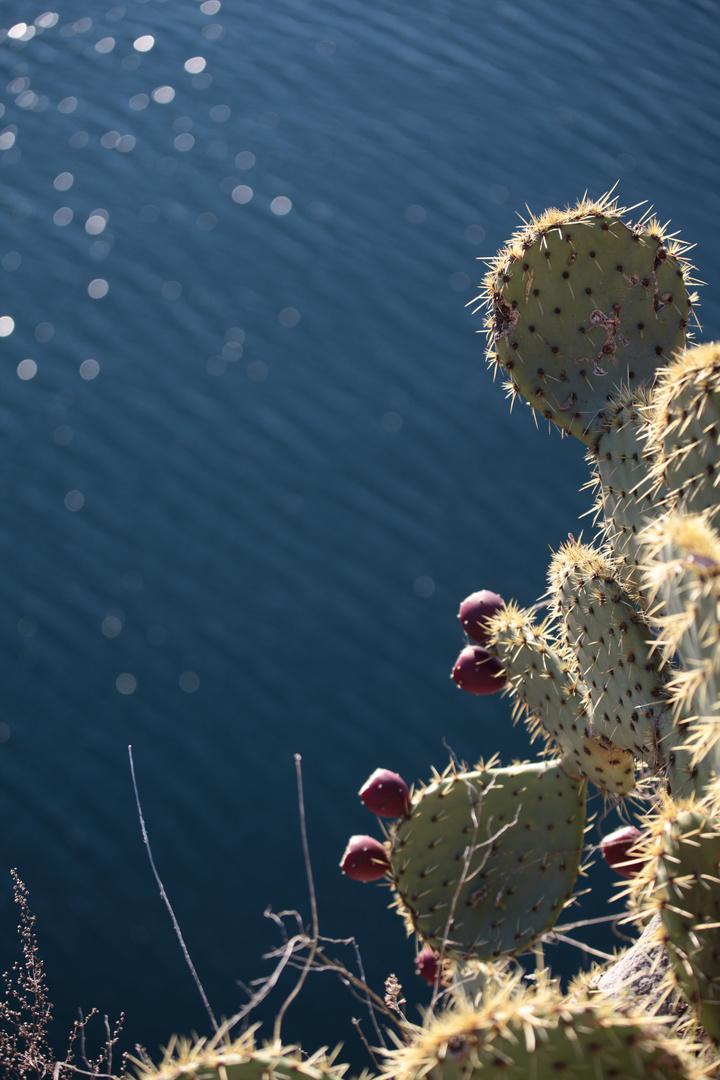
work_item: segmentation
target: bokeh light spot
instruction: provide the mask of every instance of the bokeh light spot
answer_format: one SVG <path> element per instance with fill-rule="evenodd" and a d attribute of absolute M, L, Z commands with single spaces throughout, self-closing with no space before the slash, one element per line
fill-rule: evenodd
<path fill-rule="evenodd" d="M 182 284 L 174 280 L 171 280 L 164 283 L 161 289 L 161 294 L 164 299 L 171 301 L 178 300 L 182 293 Z"/>
<path fill-rule="evenodd" d="M 156 103 L 163 104 L 167 104 L 173 100 L 175 96 L 175 90 L 170 85 L 164 85 L 158 87 L 152 91 L 152 98 Z"/>
<path fill-rule="evenodd" d="M 54 188 L 59 191 L 64 191 L 69 189 L 72 187 L 74 180 L 73 174 L 69 172 L 62 172 L 56 176 L 53 182 Z"/>
<path fill-rule="evenodd" d="M 433 594 L 435 590 L 435 584 L 432 578 L 426 575 L 421 575 L 414 580 L 413 587 L 414 592 L 420 597 L 427 598 Z"/>
<path fill-rule="evenodd" d="M 273 214 L 279 216 L 283 216 L 289 213 L 292 208 L 292 202 L 287 196 L 277 196 L 271 201 L 270 208 Z"/>
<path fill-rule="evenodd" d="M 137 690 L 137 678 L 131 673 L 126 672 L 119 675 L 116 680 L 116 687 L 119 692 L 124 695 L 131 695 Z"/>
<path fill-rule="evenodd" d="M 394 411 L 389 411 L 384 414 L 381 419 L 381 425 L 386 432 L 393 433 L 400 431 L 403 425 L 403 419 L 402 415 Z"/>
<path fill-rule="evenodd" d="M 88 295 L 93 299 L 99 299 L 105 297 L 109 290 L 109 284 L 106 279 L 100 278 L 92 280 L 88 286 Z"/>
<path fill-rule="evenodd" d="M 412 204 L 405 209 L 405 216 L 407 221 L 414 224 L 419 224 L 425 221 L 427 216 L 425 209 L 420 204 Z"/>
<path fill-rule="evenodd" d="M 151 35 L 143 35 L 135 40 L 133 43 L 133 48 L 138 52 L 145 53 L 152 49 L 155 43 L 155 38 Z"/>
<path fill-rule="evenodd" d="M 184 67 L 185 71 L 191 74 L 196 74 L 202 72 L 206 66 L 206 59 L 200 55 L 189 59 L 185 62 Z"/>
<path fill-rule="evenodd" d="M 192 693 L 198 690 L 200 683 L 197 673 L 193 671 L 185 671 L 180 676 L 178 681 L 179 683 L 180 689 L 187 693 Z"/>
<path fill-rule="evenodd" d="M 89 358 L 82 362 L 79 367 L 79 373 L 82 378 L 87 381 L 90 381 L 96 378 L 100 370 L 100 366 L 96 359 Z"/>
<path fill-rule="evenodd" d="M 103 232 L 109 219 L 109 215 L 107 211 L 103 209 L 95 209 L 88 218 L 85 224 L 85 231 L 91 235 L 98 235 Z"/>
<path fill-rule="evenodd" d="M 246 185 L 238 185 L 233 190 L 231 194 L 233 201 L 239 204 L 244 204 L 250 201 L 253 196 L 253 189 Z"/>
<path fill-rule="evenodd" d="M 4 315 L 6 316 L 0 316 L 0 337 L 7 337 L 12 333 L 15 327 L 14 319 L 10 316 Z"/>
<path fill-rule="evenodd" d="M 32 359 L 28 358 L 21 361 L 17 366 L 17 374 L 20 379 L 26 381 L 33 379 L 37 372 L 37 363 Z"/>
<path fill-rule="evenodd" d="M 64 504 L 67 509 L 72 512 L 76 512 L 82 509 L 85 502 L 85 498 L 83 493 L 77 489 L 73 489 L 67 493 L 64 499 Z"/>

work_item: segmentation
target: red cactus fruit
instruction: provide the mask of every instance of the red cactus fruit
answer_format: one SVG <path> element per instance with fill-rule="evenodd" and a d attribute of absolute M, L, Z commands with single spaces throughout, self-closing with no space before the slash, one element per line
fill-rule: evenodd
<path fill-rule="evenodd" d="M 351 837 L 340 862 L 341 869 L 350 879 L 362 882 L 369 882 L 376 881 L 383 877 L 389 868 L 389 860 L 384 845 L 374 838 L 366 835 L 356 835 Z"/>
<path fill-rule="evenodd" d="M 437 977 L 439 965 L 439 958 L 435 951 L 429 946 L 425 946 L 417 956 L 415 960 L 416 971 L 419 976 L 429 983 L 434 984 Z"/>
<path fill-rule="evenodd" d="M 464 630 L 470 639 L 479 645 L 486 646 L 488 641 L 487 620 L 498 611 L 505 607 L 503 599 L 497 594 L 488 590 L 482 590 L 469 595 L 460 605 L 458 615 Z"/>
<path fill-rule="evenodd" d="M 386 769 L 376 769 L 359 791 L 360 798 L 366 807 L 373 813 L 382 817 L 395 818 L 405 815 L 408 811 L 410 798 L 408 786 L 399 775 Z"/>
<path fill-rule="evenodd" d="M 631 878 L 638 874 L 644 865 L 644 859 L 632 854 L 632 850 L 643 834 L 633 826 L 625 826 L 619 828 L 601 840 L 600 849 L 605 860 L 612 869 L 622 877 Z"/>
<path fill-rule="evenodd" d="M 459 687 L 468 692 L 480 695 L 486 695 L 495 693 L 503 689 L 507 681 L 501 662 L 495 653 L 483 647 L 475 645 L 469 645 L 459 654 L 452 671 L 452 677 Z"/>

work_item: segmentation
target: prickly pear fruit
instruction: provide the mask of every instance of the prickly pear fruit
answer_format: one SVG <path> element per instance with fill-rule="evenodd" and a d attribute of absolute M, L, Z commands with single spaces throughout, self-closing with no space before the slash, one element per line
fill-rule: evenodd
<path fill-rule="evenodd" d="M 353 880 L 364 882 L 370 882 L 379 880 L 385 875 L 389 868 L 389 862 L 387 852 L 383 844 L 374 838 L 366 835 L 354 835 L 349 841 L 340 863 L 341 868 L 346 875 Z"/>
<path fill-rule="evenodd" d="M 373 813 L 382 817 L 396 818 L 405 814 L 409 807 L 410 794 L 407 784 L 398 774 L 385 769 L 376 769 L 360 789 L 359 794 L 364 805 Z"/>
<path fill-rule="evenodd" d="M 586 199 L 562 212 L 553 208 L 525 225 L 495 258 L 482 286 L 488 310 L 489 361 L 505 372 L 512 395 L 521 394 L 538 413 L 591 446 L 604 422 L 608 400 L 623 384 L 631 388 L 654 379 L 656 371 L 685 343 L 692 298 L 687 293 L 691 268 L 683 256 L 687 248 L 665 234 L 657 222 L 646 217 L 631 226 L 611 193 L 596 201 Z"/>
<path fill-rule="evenodd" d="M 587 785 L 567 775 L 558 761 L 545 761 L 500 768 L 480 766 L 469 772 L 447 772 L 413 795 L 409 815 L 390 827 L 390 859 L 395 905 L 404 918 L 407 928 L 450 959 L 488 959 L 525 952 L 552 927 L 569 900 L 578 874 L 583 844 Z"/>
<path fill-rule="evenodd" d="M 467 597 L 460 605 L 458 616 L 465 632 L 472 641 L 481 646 L 488 646 L 487 620 L 498 611 L 505 606 L 502 598 L 497 594 L 489 590 L 480 590 Z"/>
<path fill-rule="evenodd" d="M 416 973 L 427 982 L 433 985 L 438 977 L 438 972 L 440 968 L 440 960 L 437 952 L 429 946 L 425 946 L 419 953 L 415 960 Z"/>
<path fill-rule="evenodd" d="M 637 856 L 633 857 L 632 850 L 643 834 L 635 826 L 625 826 L 619 828 L 602 839 L 600 846 L 601 853 L 607 864 L 622 877 L 631 878 L 638 874 L 643 868 L 646 860 Z"/>
<path fill-rule="evenodd" d="M 478 645 L 469 645 L 461 651 L 454 665 L 452 672 L 452 677 L 459 687 L 468 692 L 478 695 L 484 695 L 493 694 L 503 689 L 506 681 L 506 677 L 501 663 L 496 654 L 488 649 Z"/>

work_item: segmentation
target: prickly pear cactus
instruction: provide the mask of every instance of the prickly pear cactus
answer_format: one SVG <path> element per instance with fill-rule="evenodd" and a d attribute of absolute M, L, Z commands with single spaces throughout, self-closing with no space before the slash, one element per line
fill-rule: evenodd
<path fill-rule="evenodd" d="M 591 446 L 606 421 L 608 401 L 624 386 L 631 388 L 652 381 L 658 368 L 684 347 L 692 304 L 688 290 L 691 269 L 684 255 L 687 248 L 666 235 L 655 219 L 645 217 L 633 226 L 611 193 L 596 202 L 586 199 L 563 211 L 553 209 L 531 219 L 496 257 L 483 284 L 483 300 L 489 307 L 487 326 L 491 361 L 507 375 L 511 395 L 521 394 L 539 414 Z"/>
<path fill-rule="evenodd" d="M 500 768 L 482 767 L 470 772 L 450 771 L 414 794 L 409 813 L 391 829 L 389 854 L 395 904 L 404 917 L 409 932 L 416 931 L 424 941 L 456 959 L 491 958 L 524 952 L 553 925 L 569 901 L 580 866 L 585 824 L 585 784 L 567 775 L 557 760 Z"/>

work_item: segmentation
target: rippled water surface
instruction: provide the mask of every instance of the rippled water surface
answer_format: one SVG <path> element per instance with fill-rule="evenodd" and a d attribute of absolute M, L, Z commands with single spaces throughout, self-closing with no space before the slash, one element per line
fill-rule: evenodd
<path fill-rule="evenodd" d="M 518 224 L 517 212 L 599 195 L 616 183 L 626 206 L 645 199 L 697 246 L 704 337 L 720 337 L 716 237 L 719 206 L 718 3 L 542 0 L 262 0 L 64 1 L 60 10 L 2 0 L 0 156 L 0 422 L 1 460 L 0 967 L 12 965 L 16 946 L 9 869 L 16 866 L 29 887 L 59 1023 L 67 1027 L 79 1007 L 126 1014 L 126 1038 L 154 1048 L 174 1031 L 208 1031 L 206 1018 L 150 873 L 133 798 L 127 750 L 131 743 L 154 855 L 214 1010 L 229 1015 L 246 999 L 241 987 L 271 970 L 261 955 L 281 940 L 263 910 L 297 907 L 309 918 L 300 840 L 293 754 L 302 754 L 309 835 L 323 934 L 358 938 L 369 981 L 379 990 L 391 970 L 403 980 L 411 1016 L 427 995 L 412 973 L 412 949 L 382 890 L 344 880 L 336 867 L 348 834 L 374 830 L 355 793 L 379 763 L 415 781 L 457 756 L 527 756 L 527 737 L 511 725 L 506 701 L 467 699 L 446 677 L 462 639 L 454 616 L 461 597 L 481 586 L 531 604 L 543 591 L 548 557 L 588 506 L 581 447 L 536 429 L 524 407 L 511 414 L 484 365 L 480 317 L 470 309 L 483 264 Z M 364 1061 L 350 1018 L 363 1009 L 330 975 L 318 975 L 288 1015 L 286 1034 L 310 1048 L 343 1040 L 353 1061 Z M 601 907 L 612 890 L 602 874 L 595 885 Z M 257 1013 L 267 1020 L 280 1004 L 277 996 Z"/>

